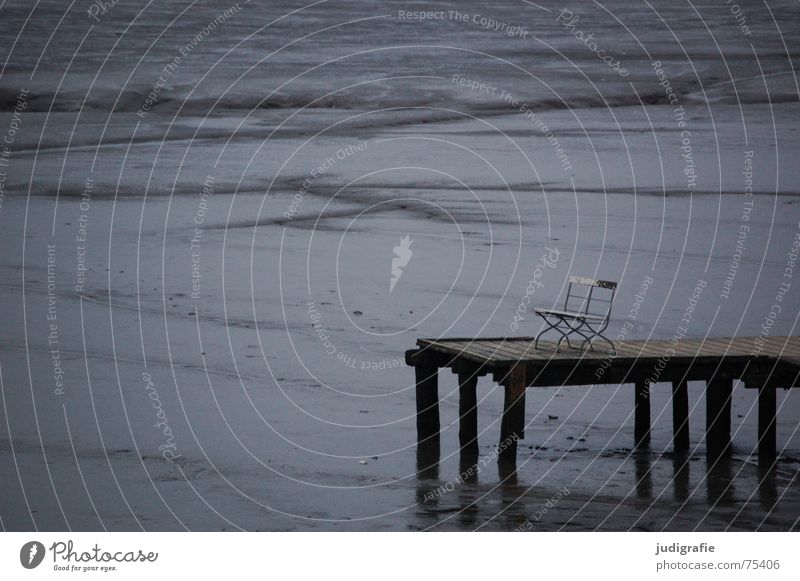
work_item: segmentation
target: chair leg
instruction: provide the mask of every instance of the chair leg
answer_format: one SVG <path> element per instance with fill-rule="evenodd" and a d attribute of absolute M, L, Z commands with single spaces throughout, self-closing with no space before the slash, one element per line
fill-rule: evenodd
<path fill-rule="evenodd" d="M 569 338 L 570 335 L 576 334 L 584 339 L 580 344 L 580 351 L 595 351 L 594 344 L 595 340 L 600 339 L 606 342 L 614 352 L 615 348 L 614 343 L 602 334 L 607 326 L 607 322 L 598 328 L 594 327 L 585 320 L 576 320 L 575 326 L 562 317 L 558 317 L 555 323 L 551 322 L 545 316 L 540 315 L 548 327 L 539 332 L 534 341 L 534 349 L 538 349 L 539 340 L 543 335 L 551 330 L 555 330 L 559 332 L 561 336 L 556 345 L 556 350 L 560 349 L 561 344 L 566 340 L 569 349 L 575 349 Z"/>
<path fill-rule="evenodd" d="M 585 345 L 589 345 L 590 350 L 594 350 L 592 346 L 592 340 L 593 336 L 588 335 L 581 330 L 585 327 L 591 331 L 593 331 L 592 327 L 584 320 L 580 321 L 577 327 L 571 327 L 571 332 L 579 335 L 584 338 L 581 343 L 580 350 L 583 351 L 585 350 Z"/>
<path fill-rule="evenodd" d="M 565 338 L 570 349 L 573 349 L 570 341 L 568 335 L 571 334 L 571 327 L 567 326 L 570 332 L 565 333 L 561 325 L 566 322 L 560 316 L 555 323 L 548 321 L 546 317 L 542 316 L 545 322 L 548 326 L 547 328 L 539 332 L 535 340 L 534 348 L 538 350 L 538 343 L 541 336 L 551 330 L 557 330 L 561 335 L 556 346 L 556 350 L 558 350 L 562 342 Z"/>
<path fill-rule="evenodd" d="M 591 343 L 592 347 L 591 350 L 594 351 L 593 345 L 595 341 L 599 339 L 604 341 L 610 346 L 611 350 L 611 352 L 615 352 L 615 346 L 611 340 L 610 340 L 606 337 L 600 334 L 598 334 L 591 338 L 590 345 Z"/>
<path fill-rule="evenodd" d="M 558 323 L 554 324 L 549 321 L 545 316 L 539 315 L 547 326 L 547 328 L 540 331 L 536 337 L 535 342 L 534 348 L 538 350 L 538 344 L 540 337 L 552 329 L 556 329 Z"/>
<path fill-rule="evenodd" d="M 609 338 L 604 335 L 609 323 L 609 316 L 607 315 L 605 319 L 596 331 L 596 336 L 607 342 L 611 348 L 612 352 L 615 352 L 615 347 L 613 342 Z"/>
<path fill-rule="evenodd" d="M 594 351 L 593 345 L 596 340 L 600 339 L 606 342 L 610 346 L 612 351 L 615 351 L 615 347 L 612 341 L 606 337 L 603 333 L 607 326 L 607 321 L 598 328 L 594 327 L 586 321 L 585 320 L 579 329 L 585 326 L 585 327 L 591 331 L 591 336 L 588 336 L 579 330 L 575 331 L 585 338 L 585 339 L 581 346 L 583 351 L 583 345 L 588 343 L 590 350 Z"/>
<path fill-rule="evenodd" d="M 592 342 L 594 335 L 588 335 L 581 330 L 584 326 L 591 330 L 592 330 L 591 326 L 582 321 L 580 326 L 574 330 L 575 332 L 585 339 L 583 341 L 581 344 L 581 351 L 585 351 L 585 345 L 589 345 L 589 350 L 594 351 L 593 347 Z"/>
<path fill-rule="evenodd" d="M 556 350 L 557 352 L 560 348 L 561 343 L 565 340 L 566 340 L 568 346 L 571 351 L 573 348 L 569 339 L 569 333 L 564 333 L 560 328 L 556 328 L 561 334 L 562 335 L 559 340 L 556 346 Z"/>

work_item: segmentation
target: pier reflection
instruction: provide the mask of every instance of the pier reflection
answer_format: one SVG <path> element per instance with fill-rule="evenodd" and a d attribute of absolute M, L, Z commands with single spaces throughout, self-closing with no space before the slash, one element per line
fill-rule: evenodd
<path fill-rule="evenodd" d="M 672 456 L 673 473 L 674 499 L 677 501 L 682 502 L 688 499 L 690 495 L 690 473 L 691 457 L 687 454 L 681 454 L 677 453 Z"/>
<path fill-rule="evenodd" d="M 776 462 L 760 462 L 758 468 L 758 475 L 759 479 L 758 488 L 758 493 L 759 501 L 763 509 L 768 512 L 772 512 L 779 499 L 777 485 Z"/>
<path fill-rule="evenodd" d="M 438 504 L 438 496 L 430 493 L 436 488 L 435 483 L 440 478 L 440 447 L 435 444 L 430 444 L 426 445 L 418 445 L 416 452 L 416 474 L 417 478 L 416 495 L 416 499 L 418 503 L 425 504 L 429 503 Z"/>
<path fill-rule="evenodd" d="M 647 451 L 642 450 L 634 453 L 634 458 L 636 482 L 636 493 L 639 498 L 644 499 L 652 499 L 652 475 L 650 455 Z"/>
<path fill-rule="evenodd" d="M 707 459 L 707 473 L 706 477 L 707 489 L 708 503 L 712 505 L 723 504 L 727 504 L 733 502 L 734 494 L 734 485 L 733 481 L 734 475 L 732 463 L 728 456 L 722 456 L 716 459 Z"/>
<path fill-rule="evenodd" d="M 517 466 L 516 458 L 503 458 L 497 462 L 498 472 L 498 476 L 502 486 L 514 486 L 518 483 Z"/>

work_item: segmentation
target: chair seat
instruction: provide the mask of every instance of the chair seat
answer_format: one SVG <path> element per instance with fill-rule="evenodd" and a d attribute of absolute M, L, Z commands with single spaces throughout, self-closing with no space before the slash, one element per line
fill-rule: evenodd
<path fill-rule="evenodd" d="M 537 309 L 539 308 L 533 310 L 538 314 L 544 316 L 555 316 L 561 318 L 567 318 L 583 320 L 594 320 L 601 321 L 605 319 L 605 316 L 576 312 L 557 310 Z"/>

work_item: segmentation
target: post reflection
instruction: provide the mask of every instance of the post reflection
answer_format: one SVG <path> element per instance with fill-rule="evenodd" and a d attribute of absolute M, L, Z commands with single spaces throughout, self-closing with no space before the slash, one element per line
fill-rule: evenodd
<path fill-rule="evenodd" d="M 707 463 L 707 478 L 706 476 L 708 502 L 712 505 L 732 503 L 734 496 L 733 469 L 731 459 L 726 456 L 722 456 L 715 459 L 708 458 Z"/>
<path fill-rule="evenodd" d="M 636 493 L 639 498 L 644 499 L 652 499 L 652 479 L 650 455 L 646 450 L 641 450 L 634 453 L 634 458 L 636 482 Z"/>
<path fill-rule="evenodd" d="M 504 458 L 499 460 L 497 464 L 498 468 L 498 476 L 501 482 L 501 486 L 515 486 L 518 482 L 516 458 Z"/>
<path fill-rule="evenodd" d="M 479 523 L 479 506 L 483 501 L 477 501 L 478 494 L 474 485 L 478 483 L 478 476 L 481 470 L 479 453 L 477 449 L 471 450 L 466 448 L 461 450 L 459 458 L 458 494 L 459 510 L 457 518 L 463 530 L 473 530 Z"/>
<path fill-rule="evenodd" d="M 777 486 L 776 462 L 760 462 L 758 468 L 758 474 L 759 478 L 758 491 L 759 501 L 765 511 L 772 512 L 779 498 Z"/>
<path fill-rule="evenodd" d="M 672 456 L 673 470 L 674 500 L 682 502 L 689 498 L 690 494 L 690 473 L 691 457 L 687 454 L 676 453 Z"/>
<path fill-rule="evenodd" d="M 421 503 L 438 502 L 438 496 L 430 494 L 431 490 L 435 488 L 432 484 L 440 478 L 440 448 L 438 444 L 417 445 L 416 456 L 416 474 L 417 478 L 416 497 L 417 502 Z"/>

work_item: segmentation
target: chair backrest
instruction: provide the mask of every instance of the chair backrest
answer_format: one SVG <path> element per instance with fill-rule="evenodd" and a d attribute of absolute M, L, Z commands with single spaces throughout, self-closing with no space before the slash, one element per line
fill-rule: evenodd
<path fill-rule="evenodd" d="M 593 279 L 575 276 L 570 276 L 568 290 L 564 305 L 564 311 L 576 312 L 600 316 L 607 320 L 610 314 L 617 286 L 616 282 Z"/>

